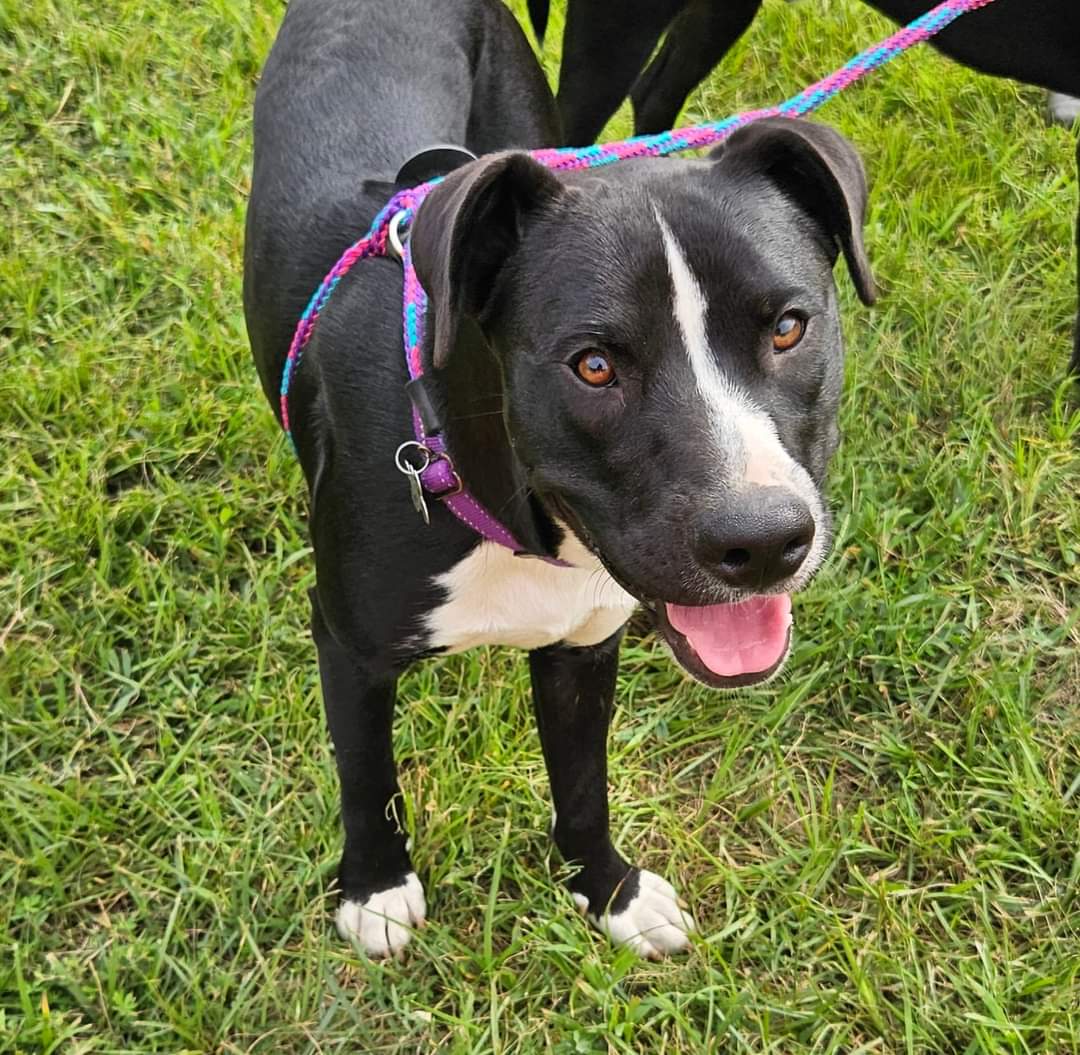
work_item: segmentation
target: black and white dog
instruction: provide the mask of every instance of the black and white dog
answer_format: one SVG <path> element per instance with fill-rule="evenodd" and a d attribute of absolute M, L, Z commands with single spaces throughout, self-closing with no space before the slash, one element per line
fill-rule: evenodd
<path fill-rule="evenodd" d="M 591 144 L 628 93 L 634 106 L 635 130 L 641 134 L 671 129 L 689 93 L 704 79 L 751 23 L 763 0 L 567 0 L 558 102 L 569 144 Z M 989 6 L 964 15 L 933 39 L 933 45 L 957 61 L 983 72 L 1048 88 L 1051 115 L 1061 123 L 1080 119 L 1080 9 L 1078 0 L 996 0 Z M 872 8 L 904 24 L 931 8 L 939 0 L 867 0 Z M 529 0 L 530 16 L 539 37 L 543 37 L 550 0 Z M 1079 315 L 1070 370 L 1080 377 L 1080 319 Z M 656 44 L 666 29 L 667 37 L 650 63 Z"/>
<path fill-rule="evenodd" d="M 521 30 L 497 0 L 292 0 L 263 74 L 256 99 L 254 173 L 247 225 L 244 295 L 250 340 L 265 391 L 275 408 L 286 350 L 308 297 L 346 245 L 362 233 L 393 191 L 400 164 L 433 144 L 459 144 L 481 157 L 456 167 L 418 208 L 410 249 L 430 300 L 425 356 L 439 390 L 449 447 L 465 484 L 536 555 L 559 556 L 569 567 L 524 558 L 480 538 L 439 506 L 427 527 L 414 511 L 394 451 L 413 434 L 401 335 L 402 273 L 393 259 L 365 260 L 347 274 L 323 310 L 291 391 L 293 433 L 307 481 L 318 582 L 310 598 L 325 706 L 340 776 L 345 836 L 337 927 L 375 957 L 398 952 L 425 917 L 425 901 L 401 823 L 390 732 L 397 677 L 415 660 L 490 642 L 528 648 L 536 713 L 556 811 L 553 836 L 563 857 L 577 866 L 571 893 L 598 928 L 649 957 L 681 949 L 692 925 L 668 882 L 623 860 L 608 836 L 606 749 L 621 629 L 638 603 L 646 605 L 679 662 L 698 679 L 718 687 L 758 683 L 778 670 L 790 649 L 790 595 L 808 582 L 828 550 L 831 528 L 820 490 L 836 441 L 843 352 L 832 269 L 841 252 L 864 302 L 874 295 L 861 232 L 867 190 L 860 161 L 846 140 L 822 125 L 792 121 L 762 122 L 740 131 L 708 160 L 650 160 L 557 176 L 520 151 L 560 141 L 555 103 Z"/>

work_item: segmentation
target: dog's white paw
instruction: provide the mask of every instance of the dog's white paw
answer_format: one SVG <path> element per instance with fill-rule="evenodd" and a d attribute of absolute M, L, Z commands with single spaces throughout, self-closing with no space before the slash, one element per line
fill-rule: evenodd
<path fill-rule="evenodd" d="M 676 892 L 670 883 L 654 873 L 643 869 L 638 872 L 638 891 L 623 910 L 613 913 L 609 911 L 598 917 L 589 911 L 588 898 L 578 893 L 573 894 L 575 902 L 597 928 L 617 944 L 628 946 L 644 958 L 656 960 L 681 951 L 688 945 L 688 934 L 694 930 L 694 923 L 690 915 L 681 908 Z"/>
<path fill-rule="evenodd" d="M 399 955 L 411 937 L 410 929 L 422 926 L 425 920 L 426 908 L 422 886 L 415 872 L 410 872 L 401 884 L 373 894 L 363 901 L 342 900 L 337 911 L 336 920 L 338 933 L 343 939 L 357 942 L 371 958 L 380 958 Z"/>
<path fill-rule="evenodd" d="M 1059 93 L 1048 92 L 1048 105 L 1050 116 L 1055 122 L 1068 126 L 1080 119 L 1080 99 Z"/>

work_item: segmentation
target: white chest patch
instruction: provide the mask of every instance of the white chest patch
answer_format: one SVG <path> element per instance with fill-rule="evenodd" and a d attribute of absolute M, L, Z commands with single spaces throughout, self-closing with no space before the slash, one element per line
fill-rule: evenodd
<path fill-rule="evenodd" d="M 597 644 L 615 632 L 629 617 L 638 602 L 613 581 L 593 555 L 568 532 L 559 556 L 574 566 L 557 567 L 540 560 L 516 557 L 507 548 L 485 541 L 449 571 L 437 578 L 437 583 L 447 591 L 447 600 L 427 615 L 430 645 L 453 653 L 481 645 L 506 645 L 532 649 L 561 642 L 582 646 Z"/>

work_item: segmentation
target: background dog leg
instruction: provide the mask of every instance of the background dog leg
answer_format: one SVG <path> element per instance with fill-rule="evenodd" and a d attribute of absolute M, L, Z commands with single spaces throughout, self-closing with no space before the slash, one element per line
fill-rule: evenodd
<path fill-rule="evenodd" d="M 1064 125 L 1069 126 L 1080 119 L 1080 99 L 1060 93 L 1051 91 L 1047 96 L 1048 108 L 1051 119 L 1055 122 Z"/>
<path fill-rule="evenodd" d="M 619 106 L 642 69 L 664 29 L 686 0 L 625 0 L 621 3 L 612 3 L 607 0 L 568 0 L 557 100 L 568 145 L 586 145 L 592 143 Z"/>
<path fill-rule="evenodd" d="M 1074 337 L 1074 348 L 1070 364 L 1070 373 L 1080 381 L 1080 306 L 1078 306 L 1078 313 Z M 1077 279 L 1078 297 L 1080 297 L 1080 211 L 1078 211 L 1077 228 Z M 1077 168 L 1080 173 L 1080 142 L 1077 144 Z"/>
<path fill-rule="evenodd" d="M 409 928 L 423 924 L 426 911 L 422 887 L 411 865 L 404 834 L 395 812 L 401 807 L 391 737 L 397 678 L 374 679 L 331 635 L 321 615 L 317 599 L 312 595 L 312 630 L 317 647 L 324 704 L 340 780 L 345 844 L 339 872 L 340 901 L 336 927 L 343 938 L 357 940 L 371 957 L 381 957 L 398 954 L 410 938 Z"/>
<path fill-rule="evenodd" d="M 630 93 L 634 108 L 636 134 L 656 133 L 673 127 L 688 96 L 708 74 L 749 26 L 761 5 L 761 0 L 730 0 L 722 4 L 714 0 L 693 0 L 673 23 L 658 54 L 633 85 Z"/>
<path fill-rule="evenodd" d="M 553 646 L 529 653 L 534 705 L 556 813 L 553 838 L 565 861 L 582 866 L 569 883 L 574 898 L 595 926 L 618 943 L 629 945 L 644 957 L 655 958 L 684 949 L 693 920 L 680 909 L 675 891 L 662 877 L 630 866 L 617 852 L 610 841 L 607 794 L 607 736 L 612 712 L 619 646 L 622 630 L 604 642 L 592 647 Z"/>

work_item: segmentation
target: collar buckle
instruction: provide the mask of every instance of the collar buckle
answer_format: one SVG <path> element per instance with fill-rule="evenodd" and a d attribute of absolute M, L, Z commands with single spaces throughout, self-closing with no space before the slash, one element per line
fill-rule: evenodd
<path fill-rule="evenodd" d="M 463 482 L 448 454 L 444 452 L 432 452 L 431 460 L 422 474 L 422 483 L 431 496 L 439 500 L 445 500 L 462 494 L 464 490 Z"/>

